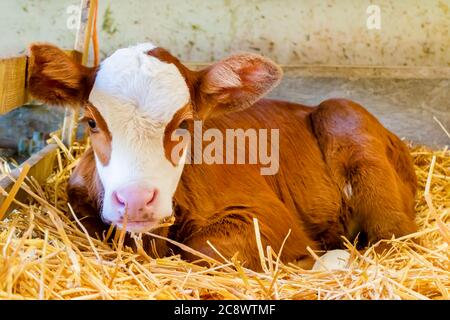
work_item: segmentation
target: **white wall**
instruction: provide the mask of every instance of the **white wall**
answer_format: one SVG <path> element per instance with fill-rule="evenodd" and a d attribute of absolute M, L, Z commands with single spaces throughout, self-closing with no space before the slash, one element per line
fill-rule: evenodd
<path fill-rule="evenodd" d="M 259 52 L 270 57 L 283 64 L 391 65 L 428 66 L 450 66 L 450 0 L 324 0 L 320 1 L 306 0 L 189 0 L 100 0 L 99 21 L 100 47 L 104 56 L 119 47 L 150 40 L 178 55 L 184 60 L 205 62 L 221 58 L 232 52 L 241 50 Z M 66 23 L 70 16 L 66 11 L 70 5 L 78 5 L 80 0 L 0 0 L 0 56 L 18 54 L 32 41 L 51 41 L 67 48 L 73 45 L 75 32 L 67 28 Z M 367 15 L 366 10 L 371 3 L 381 7 L 381 30 L 368 30 L 366 26 Z M 109 33 L 101 28 L 105 18 L 105 10 L 109 5 L 111 13 L 109 19 L 111 27 Z"/>

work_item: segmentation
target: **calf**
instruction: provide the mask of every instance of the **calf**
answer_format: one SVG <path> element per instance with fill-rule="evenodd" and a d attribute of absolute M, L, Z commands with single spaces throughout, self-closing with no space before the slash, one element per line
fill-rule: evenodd
<path fill-rule="evenodd" d="M 370 243 L 395 236 L 400 236 L 416 231 L 414 201 L 417 182 L 408 150 L 401 140 L 382 126 L 373 116 L 357 103 L 343 99 L 331 99 L 313 107 L 278 100 L 262 99 L 281 80 L 282 70 L 271 61 L 258 55 L 244 53 L 232 56 L 199 71 L 191 71 L 165 50 L 148 43 L 116 51 L 97 68 L 84 67 L 73 61 L 56 47 L 44 44 L 33 44 L 30 49 L 32 65 L 28 88 L 33 96 L 49 104 L 82 106 L 92 146 L 84 155 L 70 179 L 68 191 L 71 204 L 92 233 L 99 233 L 111 223 L 122 228 L 126 219 L 126 231 L 141 233 L 153 230 L 215 258 L 216 254 L 208 244 L 208 239 L 223 256 L 230 257 L 239 251 L 239 258 L 251 268 L 260 269 L 252 218 L 258 218 L 263 243 L 278 251 L 290 230 L 283 249 L 282 260 L 297 261 L 307 269 L 313 264 L 306 247 L 328 249 L 341 247 L 343 235 L 352 240 L 358 234 L 364 235 Z M 202 120 L 204 129 L 212 128 L 224 134 L 227 129 L 279 129 L 278 173 L 271 175 L 261 175 L 261 164 L 198 164 L 188 148 L 196 142 L 180 144 L 172 135 L 181 128 L 193 134 L 195 120 Z M 175 225 L 158 229 L 159 221 L 175 214 Z M 167 254 L 169 248 L 162 240 L 157 245 L 160 255 Z M 185 259 L 197 259 L 188 252 L 180 252 Z M 177 160 L 172 157 L 175 149 L 179 151 Z"/>

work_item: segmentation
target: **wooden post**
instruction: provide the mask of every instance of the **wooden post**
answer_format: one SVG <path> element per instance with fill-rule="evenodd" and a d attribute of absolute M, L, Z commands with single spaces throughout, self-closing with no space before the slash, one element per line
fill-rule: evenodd
<path fill-rule="evenodd" d="M 74 49 L 82 53 L 81 62 L 83 65 L 87 65 L 89 56 L 89 47 L 93 25 L 95 8 L 97 5 L 97 0 L 81 0 L 80 6 L 81 10 L 80 11 L 79 26 L 75 40 Z M 78 125 L 78 119 L 80 112 L 79 107 L 77 108 L 66 108 L 64 118 L 61 137 L 65 145 L 69 147 L 73 144 L 76 136 L 76 132 Z"/>
<path fill-rule="evenodd" d="M 0 59 L 0 115 L 4 114 L 20 106 L 26 102 L 26 94 L 25 85 L 26 81 L 25 77 L 26 73 L 26 57 L 19 57 L 15 58 Z"/>
<path fill-rule="evenodd" d="M 18 168 L 11 172 L 10 176 L 17 179 L 25 166 L 29 166 L 30 170 L 27 175 L 33 177 L 40 183 L 44 183 L 47 178 L 51 173 L 53 169 L 54 160 L 55 160 L 58 148 L 57 144 L 48 144 L 45 148 L 31 156 L 31 157 Z M 12 181 L 8 175 L 0 177 L 0 188 L 9 193 L 12 189 L 14 185 L 13 181 Z M 22 190 L 18 190 L 17 194 L 14 198 L 20 201 L 25 201 L 28 195 Z M 0 212 L 0 216 L 4 217 L 16 207 L 13 203 L 5 212 Z M 8 197 L 1 194 L 0 195 L 0 207 Z"/>

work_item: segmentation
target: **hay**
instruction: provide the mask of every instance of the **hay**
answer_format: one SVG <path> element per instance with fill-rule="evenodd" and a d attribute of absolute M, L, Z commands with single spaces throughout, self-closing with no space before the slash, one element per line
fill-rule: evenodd
<path fill-rule="evenodd" d="M 275 253 L 270 247 L 263 248 L 257 235 L 259 254 L 264 272 L 258 273 L 248 269 L 235 258 L 221 262 L 214 261 L 198 253 L 199 258 L 208 259 L 212 265 L 208 268 L 183 261 L 177 256 L 152 259 L 138 246 L 137 253 L 122 245 L 123 233 L 110 229 L 107 236 L 115 239 L 112 244 L 88 237 L 80 221 L 75 219 L 64 192 L 67 180 L 85 147 L 77 144 L 69 150 L 60 148 L 54 172 L 42 186 L 27 177 L 21 186 L 34 200 L 29 204 L 14 202 L 18 208 L 4 220 L 0 222 L 0 299 L 349 299 L 449 299 L 450 279 L 449 249 L 450 239 L 450 154 L 449 150 L 431 151 L 417 146 L 411 150 L 415 163 L 420 186 L 416 202 L 417 220 L 420 229 L 417 233 L 388 241 L 393 247 L 379 256 L 373 246 L 364 251 L 358 251 L 346 240 L 346 245 L 351 253 L 351 263 L 347 269 L 339 271 L 306 271 L 293 264 L 283 264 L 279 259 L 281 252 Z M 5 165 L 0 165 L 5 175 L 8 171 Z M 255 231 L 259 227 L 256 220 Z M 209 243 L 214 250 L 214 243 Z"/>

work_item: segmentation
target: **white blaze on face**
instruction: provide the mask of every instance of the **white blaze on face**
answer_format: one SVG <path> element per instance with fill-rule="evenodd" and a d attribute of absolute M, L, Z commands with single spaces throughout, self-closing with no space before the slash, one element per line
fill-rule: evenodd
<path fill-rule="evenodd" d="M 190 96 L 186 82 L 175 65 L 163 62 L 156 58 L 146 53 L 156 47 L 151 44 L 142 44 L 132 47 L 118 50 L 103 62 L 97 74 L 94 86 L 89 97 L 90 101 L 99 111 L 107 125 L 112 137 L 111 148 L 111 155 L 109 163 L 104 167 L 96 156 L 97 169 L 105 191 L 102 216 L 109 221 L 117 221 L 119 214 L 112 209 L 111 201 L 114 191 L 131 184 L 138 184 L 157 189 L 159 194 L 155 204 L 155 218 L 163 218 L 172 214 L 172 198 L 178 183 L 183 167 L 183 162 L 174 167 L 165 157 L 163 141 L 165 127 L 170 121 L 175 113 L 189 102 Z"/>

